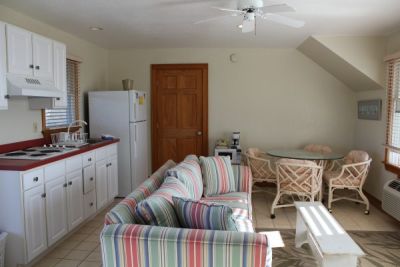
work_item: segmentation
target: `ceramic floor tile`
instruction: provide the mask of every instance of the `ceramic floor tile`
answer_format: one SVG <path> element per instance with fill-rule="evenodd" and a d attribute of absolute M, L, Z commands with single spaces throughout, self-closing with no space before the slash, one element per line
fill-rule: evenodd
<path fill-rule="evenodd" d="M 88 261 L 100 261 L 102 260 L 101 253 L 99 252 L 95 252 L 95 251 L 91 253 L 90 254 L 85 260 Z"/>
<path fill-rule="evenodd" d="M 82 241 L 88 237 L 90 235 L 88 234 L 81 234 L 75 233 L 77 234 L 73 234 L 69 239 L 69 240 L 76 241 Z"/>
<path fill-rule="evenodd" d="M 62 260 L 56 264 L 55 267 L 77 267 L 81 262 L 82 261 L 74 260 Z"/>
<path fill-rule="evenodd" d="M 77 250 L 92 251 L 99 245 L 99 242 L 90 242 L 84 241 L 78 245 L 75 249 Z"/>
<path fill-rule="evenodd" d="M 90 251 L 78 250 L 71 250 L 69 254 L 64 257 L 64 259 L 75 260 L 83 261 L 90 253 Z"/>
<path fill-rule="evenodd" d="M 61 259 L 45 258 L 43 259 L 32 267 L 52 267 L 56 265 L 60 260 L 61 262 Z"/>
<path fill-rule="evenodd" d="M 76 247 L 81 241 L 69 240 L 69 239 L 65 241 L 58 246 L 58 248 L 65 249 L 72 249 Z"/>
<path fill-rule="evenodd" d="M 97 267 L 102 266 L 102 263 L 101 262 L 85 261 L 83 262 L 78 266 L 81 267 Z"/>
<path fill-rule="evenodd" d="M 89 242 L 100 242 L 100 235 L 94 234 L 91 235 L 84 240 L 84 241 Z"/>
<path fill-rule="evenodd" d="M 46 256 L 46 258 L 59 259 L 63 259 L 70 251 L 70 249 L 65 249 L 57 248 L 55 249 Z"/>

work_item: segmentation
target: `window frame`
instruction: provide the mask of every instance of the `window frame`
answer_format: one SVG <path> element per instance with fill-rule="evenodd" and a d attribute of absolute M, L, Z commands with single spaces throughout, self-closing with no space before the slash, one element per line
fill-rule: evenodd
<path fill-rule="evenodd" d="M 81 94 L 80 87 L 80 63 L 82 62 L 71 58 L 67 58 L 67 62 L 72 61 L 75 65 L 74 72 L 75 70 L 75 78 L 76 76 L 75 83 L 75 119 L 78 120 L 80 119 L 80 98 Z M 42 109 L 41 111 L 42 129 L 42 133 L 45 139 L 51 142 L 51 137 L 50 139 L 51 134 L 66 131 L 68 127 L 67 126 L 46 128 L 46 114 L 45 109 Z M 80 127 L 76 126 L 75 127 L 71 127 L 71 131 L 76 131 L 80 129 Z"/>
<path fill-rule="evenodd" d="M 394 147 L 391 146 L 392 133 L 393 123 L 394 101 L 394 93 L 395 71 L 395 65 L 400 63 L 400 58 L 395 58 L 388 61 L 387 76 L 387 116 L 386 120 L 385 153 L 383 164 L 384 164 L 386 170 L 395 174 L 400 178 L 400 166 L 395 165 L 389 162 L 389 152 L 394 151 L 400 153 L 400 148 Z M 398 76 L 397 79 L 400 79 Z"/>

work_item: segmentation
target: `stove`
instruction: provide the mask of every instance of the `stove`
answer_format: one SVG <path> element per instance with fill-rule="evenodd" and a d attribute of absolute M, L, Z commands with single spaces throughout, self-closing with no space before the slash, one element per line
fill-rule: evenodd
<path fill-rule="evenodd" d="M 0 154 L 0 159 L 16 159 L 22 160 L 20 159 L 37 160 L 42 160 L 57 156 L 63 154 L 76 150 L 77 148 L 49 146 L 44 146 L 42 147 L 33 147 L 11 152 Z"/>

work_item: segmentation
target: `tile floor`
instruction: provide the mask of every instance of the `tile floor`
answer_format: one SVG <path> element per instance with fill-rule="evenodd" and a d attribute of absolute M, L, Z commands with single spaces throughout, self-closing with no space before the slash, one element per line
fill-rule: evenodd
<path fill-rule="evenodd" d="M 99 235 L 103 227 L 104 217 L 105 213 L 120 201 L 116 201 L 83 226 L 75 233 L 65 241 L 61 243 L 38 263 L 33 267 L 97 267 L 102 265 L 101 260 L 101 253 L 99 239 Z M 334 204 L 333 209 L 333 215 L 346 230 L 373 231 L 400 231 L 400 223 L 371 205 L 370 215 L 364 215 L 364 208 L 360 205 L 355 204 L 345 201 L 339 201 Z M 270 219 L 270 209 L 274 195 L 263 192 L 253 193 L 253 217 L 255 227 L 259 229 L 265 228 L 290 229 L 295 229 L 296 213 L 295 208 L 284 208 L 275 210 L 276 218 L 273 220 Z"/>

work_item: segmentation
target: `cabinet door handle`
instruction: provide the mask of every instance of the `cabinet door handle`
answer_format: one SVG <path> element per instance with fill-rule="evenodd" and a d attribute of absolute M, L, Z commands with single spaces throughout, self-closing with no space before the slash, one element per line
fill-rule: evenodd
<path fill-rule="evenodd" d="M 112 166 L 112 163 L 109 163 L 109 166 Z"/>
<path fill-rule="evenodd" d="M 88 161 L 91 162 L 92 160 L 92 158 L 88 158 Z"/>
<path fill-rule="evenodd" d="M 40 196 L 43 198 L 46 198 L 46 193 L 44 193 Z"/>
<path fill-rule="evenodd" d="M 72 181 L 70 181 L 69 180 L 68 185 L 72 185 Z"/>
<path fill-rule="evenodd" d="M 93 206 L 95 204 L 92 202 L 91 201 L 90 206 Z"/>
<path fill-rule="evenodd" d="M 64 186 L 62 187 L 67 187 L 67 183 L 66 183 L 62 185 Z"/>
<path fill-rule="evenodd" d="M 35 67 L 33 66 L 35 65 L 31 64 L 30 63 L 29 68 L 33 69 Z"/>
<path fill-rule="evenodd" d="M 40 69 L 40 66 L 36 66 L 35 69 L 38 70 Z"/>
<path fill-rule="evenodd" d="M 38 182 L 39 177 L 38 179 L 38 177 L 34 177 L 33 180 L 34 182 Z"/>
<path fill-rule="evenodd" d="M 95 179 L 92 177 L 91 176 L 90 181 L 93 181 Z"/>

